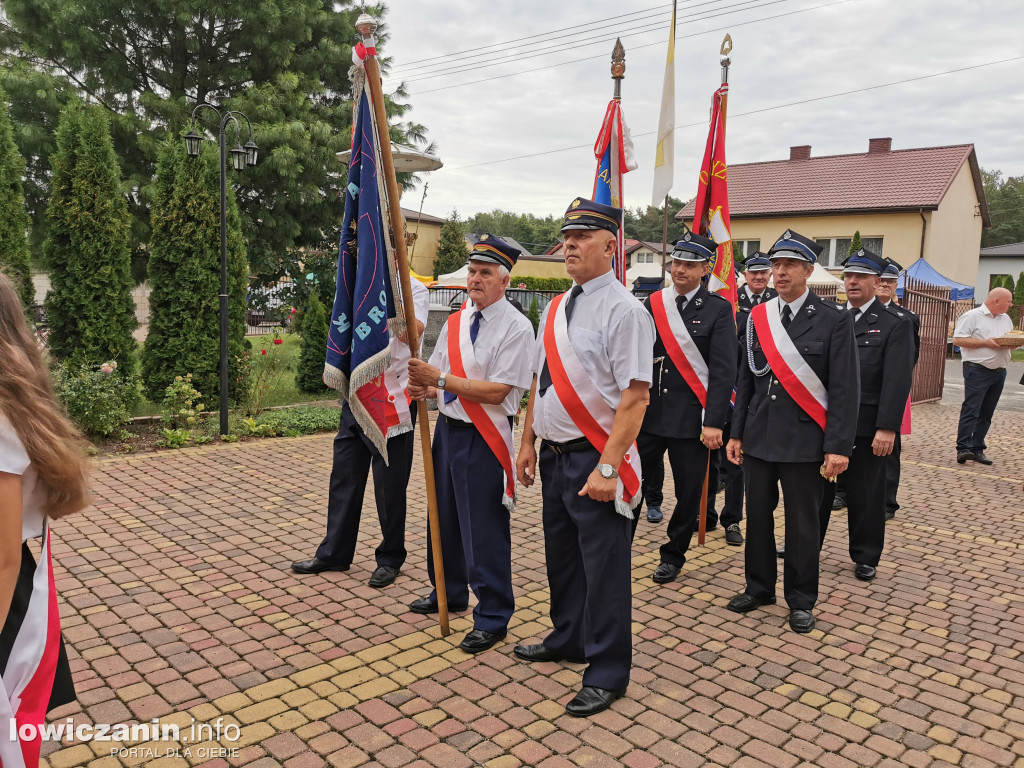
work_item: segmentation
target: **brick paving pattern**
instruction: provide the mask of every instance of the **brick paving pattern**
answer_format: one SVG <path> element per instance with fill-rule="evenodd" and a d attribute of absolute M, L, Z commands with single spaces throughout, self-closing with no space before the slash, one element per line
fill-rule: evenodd
<path fill-rule="evenodd" d="M 628 693 L 612 709 L 590 719 L 573 719 L 563 709 L 581 681 L 579 664 L 523 664 L 510 653 L 514 643 L 543 637 L 549 627 L 539 490 L 523 491 L 512 525 L 517 608 L 506 642 L 474 658 L 455 648 L 471 621 L 469 612 L 452 616 L 453 636 L 441 639 L 435 618 L 409 613 L 407 603 L 425 593 L 425 503 L 418 455 L 410 496 L 409 559 L 397 583 L 381 592 L 367 587 L 378 531 L 370 492 L 355 561 L 349 572 L 299 578 L 286 569 L 290 561 L 310 556 L 323 535 L 332 435 L 272 440 L 107 460 L 95 472 L 96 507 L 54 526 L 58 592 L 80 702 L 54 712 L 55 720 L 111 724 L 152 720 L 181 725 L 184 742 L 191 721 L 239 725 L 240 739 L 186 744 L 71 742 L 43 747 L 52 768 L 181 767 L 462 766 L 773 766 L 1024 766 L 1024 431 L 1024 413 L 998 411 L 991 440 L 992 467 L 954 463 L 957 407 L 933 404 L 914 408 L 915 434 L 905 440 L 901 503 L 875 583 L 855 581 L 846 551 L 846 514 L 835 514 L 823 557 L 818 629 L 808 636 L 789 632 L 779 585 L 780 604 L 745 616 L 729 613 L 724 603 L 743 587 L 742 548 L 726 547 L 721 530 L 709 533 L 707 547 L 694 546 L 680 581 L 662 587 L 650 581 L 666 526 L 641 522 L 634 548 L 634 670 Z M 161 750 L 180 745 L 182 757 L 111 751 L 130 746 Z M 210 758 L 210 747 L 239 748 L 235 756 Z"/>

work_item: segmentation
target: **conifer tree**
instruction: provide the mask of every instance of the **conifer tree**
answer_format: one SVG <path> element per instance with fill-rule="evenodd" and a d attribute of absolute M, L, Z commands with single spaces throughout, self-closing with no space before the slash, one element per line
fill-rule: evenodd
<path fill-rule="evenodd" d="M 855 253 L 863 247 L 862 242 L 861 236 L 858 229 L 854 234 L 850 245 L 848 255 Z"/>
<path fill-rule="evenodd" d="M 14 141 L 6 94 L 0 89 L 0 266 L 13 281 L 26 310 L 30 309 L 34 303 L 34 290 L 31 276 L 26 231 L 29 220 L 25 210 L 22 181 L 25 165 Z"/>
<path fill-rule="evenodd" d="M 217 145 L 205 141 L 199 158 L 187 158 L 183 141 L 178 137 L 162 143 L 152 210 L 149 273 L 151 285 L 149 331 L 142 358 L 144 388 L 150 398 L 158 403 L 175 376 L 191 373 L 197 389 L 212 402 L 219 398 L 219 310 L 220 276 L 219 170 Z M 246 252 L 233 188 L 229 183 L 227 199 L 227 235 L 229 319 L 229 395 L 236 399 L 243 397 L 247 382 L 249 342 L 245 339 L 245 306 L 248 283 Z"/>
<path fill-rule="evenodd" d="M 57 131 L 50 199 L 47 211 L 48 225 L 44 254 L 50 267 L 51 290 L 46 298 L 50 349 L 57 359 L 73 365 L 98 365 L 111 360 L 118 362 L 117 374 L 128 377 L 135 369 L 134 353 L 136 342 L 131 334 L 137 326 L 130 268 L 130 217 L 121 186 L 121 177 L 110 134 L 107 115 L 102 108 L 75 103 L 64 109 Z"/>
<path fill-rule="evenodd" d="M 324 392 L 328 389 L 323 381 L 324 364 L 328 338 L 328 325 L 325 310 L 316 292 L 311 292 L 304 310 L 301 332 L 302 337 L 301 350 L 296 375 L 296 385 L 300 391 L 312 394 Z"/>
<path fill-rule="evenodd" d="M 457 211 L 453 210 L 451 217 L 443 224 L 440 233 L 440 241 L 434 263 L 433 270 L 435 279 L 442 275 L 456 271 L 466 264 L 468 252 L 463 226 L 459 220 Z"/>

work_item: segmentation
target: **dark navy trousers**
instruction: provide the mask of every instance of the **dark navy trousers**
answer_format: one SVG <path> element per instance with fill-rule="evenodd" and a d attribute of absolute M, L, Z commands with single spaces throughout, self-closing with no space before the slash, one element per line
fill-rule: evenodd
<path fill-rule="evenodd" d="M 539 460 L 543 505 L 542 515 L 553 630 L 542 642 L 548 649 L 570 659 L 588 661 L 582 685 L 623 692 L 629 683 L 632 652 L 631 521 L 615 511 L 614 502 L 600 502 L 578 495 L 601 457 L 594 449 L 557 455 L 551 449 L 541 446 Z"/>
<path fill-rule="evenodd" d="M 853 563 L 877 567 L 884 549 L 886 497 L 886 465 L 888 457 L 874 455 L 872 447 L 873 435 L 857 435 L 848 469 L 840 476 L 845 486 L 849 532 L 849 554 Z M 823 546 L 831 515 L 831 507 L 837 491 L 837 484 L 825 482 L 822 502 L 819 509 L 819 525 L 820 539 Z"/>
<path fill-rule="evenodd" d="M 1006 368 L 990 369 L 976 363 L 964 361 L 963 366 L 965 398 L 962 406 L 958 428 L 957 445 L 957 452 L 975 452 L 984 451 L 987 446 L 985 441 L 994 413 L 1002 392 L 1006 376 Z"/>
<path fill-rule="evenodd" d="M 885 504 L 886 513 L 894 514 L 900 507 L 897 500 L 901 471 L 901 435 L 897 432 L 892 453 L 886 457 L 885 468 L 886 497 Z"/>
<path fill-rule="evenodd" d="M 702 489 L 709 452 L 698 438 L 669 438 L 640 430 L 637 440 L 638 450 L 645 476 L 647 467 L 659 463 L 667 448 L 670 465 L 672 466 L 676 503 L 667 527 L 668 542 L 660 547 L 660 561 L 681 567 L 685 562 L 685 556 L 694 533 L 697 529 Z M 631 532 L 635 534 L 638 514 L 632 524 Z"/>
<path fill-rule="evenodd" d="M 468 605 L 468 589 L 472 590 L 478 601 L 474 611 L 474 629 L 497 634 L 505 632 L 514 609 L 511 569 L 510 513 L 502 503 L 504 491 L 504 470 L 481 434 L 473 427 L 451 427 L 442 415 L 438 417 L 432 448 L 446 589 L 448 605 L 454 609 Z M 430 583 L 435 584 L 430 534 L 428 527 L 427 560 Z M 436 590 L 431 592 L 430 599 L 436 603 Z"/>
<path fill-rule="evenodd" d="M 825 481 L 820 474 L 821 462 L 790 463 L 765 461 L 747 454 L 744 458 L 744 476 L 746 485 L 747 511 L 745 552 L 746 593 L 758 598 L 775 597 L 777 574 L 776 547 L 774 533 L 774 513 L 779 501 L 779 483 L 784 497 L 785 533 L 784 594 L 790 610 L 812 610 L 817 600 L 819 581 L 819 514 Z"/>
<path fill-rule="evenodd" d="M 709 467 L 709 490 L 707 504 L 707 522 L 709 529 L 720 521 L 723 527 L 740 523 L 743 518 L 744 485 L 743 466 L 734 464 L 727 459 L 725 445 L 731 437 L 731 423 L 726 423 L 723 432 L 723 447 L 711 452 L 711 461 Z M 724 503 L 721 515 L 716 512 L 717 489 L 723 476 L 725 482 Z"/>
<path fill-rule="evenodd" d="M 382 455 L 360 429 L 347 403 L 342 406 L 339 431 L 334 441 L 334 452 L 328 503 L 327 532 L 316 553 L 317 558 L 339 565 L 351 565 L 356 546 L 364 494 L 369 471 L 372 466 L 378 518 L 383 540 L 375 552 L 377 566 L 401 567 L 406 559 L 405 538 L 407 488 L 411 470 L 415 435 L 415 430 L 388 439 L 389 464 L 385 465 Z M 414 427 L 416 414 L 415 407 L 412 412 Z"/>

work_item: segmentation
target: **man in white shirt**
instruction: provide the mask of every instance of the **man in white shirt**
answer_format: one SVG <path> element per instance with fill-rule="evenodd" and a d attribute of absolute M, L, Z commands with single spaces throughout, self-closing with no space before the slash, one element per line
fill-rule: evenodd
<path fill-rule="evenodd" d="M 527 661 L 586 661 L 581 689 L 565 708 L 573 716 L 590 716 L 606 709 L 625 691 L 629 681 L 632 655 L 630 534 L 634 508 L 640 502 L 640 460 L 634 444 L 647 406 L 653 370 L 654 321 L 651 315 L 615 277 L 612 267 L 622 210 L 578 197 L 567 209 L 562 227 L 566 268 L 575 285 L 546 308 L 537 339 L 534 371 L 539 374 L 533 385 L 516 467 L 518 478 L 527 488 L 533 484 L 538 463 L 542 480 L 543 520 L 552 630 L 541 643 L 517 645 L 515 655 Z M 534 441 L 541 438 L 539 455 Z"/>
<path fill-rule="evenodd" d="M 516 494 L 511 421 L 532 378 L 531 365 L 534 337 L 532 323 L 505 299 L 510 273 L 520 252 L 500 238 L 486 233 L 469 253 L 466 305 L 448 319 L 441 331 L 429 362 L 414 359 L 410 363 L 410 393 L 414 399 L 437 396 L 439 412 L 432 447 L 445 580 L 449 610 L 459 611 L 467 608 L 470 588 L 478 601 L 473 613 L 474 627 L 458 646 L 469 654 L 484 652 L 505 638 L 514 607 L 511 567 L 510 514 Z M 409 604 L 410 610 L 423 615 L 438 611 L 436 589 Z M 428 576 L 434 585 L 432 543 L 428 530 L 427 551 Z"/>
<path fill-rule="evenodd" d="M 971 459 L 987 466 L 993 463 L 985 453 L 985 438 L 1002 391 L 1011 354 L 1010 348 L 1001 346 L 994 339 L 1013 331 L 1013 324 L 1007 312 L 1012 302 L 1012 295 L 1009 290 L 999 287 L 991 290 L 983 305 L 965 313 L 955 327 L 953 343 L 961 348 L 965 389 L 965 396 L 960 415 L 957 439 L 957 463 L 962 464 Z"/>
<path fill-rule="evenodd" d="M 373 588 L 384 588 L 395 581 L 405 560 L 406 492 L 411 472 L 414 444 L 415 409 L 411 409 L 405 431 L 391 435 L 387 441 L 388 463 L 364 432 L 346 402 L 342 406 L 339 431 L 334 441 L 333 462 L 329 488 L 326 534 L 312 559 L 292 563 L 292 571 L 302 574 L 315 574 L 327 571 L 348 571 L 354 556 L 368 474 L 372 466 L 375 498 L 382 539 L 375 552 L 377 566 L 368 583 Z M 397 398 L 406 399 L 404 391 L 408 384 L 408 365 L 411 354 L 406 339 L 391 334 L 389 348 Z M 411 280 L 416 319 L 421 333 L 429 315 L 429 292 L 419 280 Z"/>

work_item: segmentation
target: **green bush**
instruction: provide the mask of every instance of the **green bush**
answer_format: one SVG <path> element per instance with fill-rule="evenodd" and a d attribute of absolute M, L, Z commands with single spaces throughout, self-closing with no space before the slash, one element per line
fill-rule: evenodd
<path fill-rule="evenodd" d="M 156 402 L 176 376 L 192 373 L 197 388 L 213 401 L 219 399 L 219 309 L 220 277 L 219 170 L 216 146 L 204 147 L 199 158 L 188 158 L 180 137 L 166 141 L 160 152 L 152 211 L 151 255 L 148 270 L 151 286 L 149 331 L 142 357 L 143 379 L 148 396 Z M 249 381 L 243 369 L 249 344 L 245 337 L 245 304 L 248 280 L 245 245 L 233 187 L 227 186 L 227 235 L 229 314 L 229 396 L 243 402 Z"/>
<path fill-rule="evenodd" d="M 520 276 L 512 275 L 510 283 L 510 288 L 518 288 L 521 284 L 524 285 L 526 290 L 543 291 L 554 291 L 563 292 L 569 290 L 573 284 L 571 278 L 562 278 L 558 277 L 552 278 L 544 278 L 528 276 Z"/>
<path fill-rule="evenodd" d="M 184 376 L 176 376 L 170 385 L 166 387 L 162 404 L 162 421 L 172 430 L 180 430 L 201 425 L 201 414 L 205 409 L 202 394 L 194 387 L 191 373 Z"/>
<path fill-rule="evenodd" d="M 138 399 L 138 380 L 135 375 L 123 376 L 116 375 L 117 364 L 114 360 L 99 366 L 79 366 L 72 363 L 63 363 L 56 368 L 54 378 L 55 389 L 59 399 L 63 402 L 70 418 L 86 434 L 95 437 L 107 437 L 121 431 L 128 422 L 132 411 Z"/>
<path fill-rule="evenodd" d="M 0 89 L 0 266 L 12 280 L 26 311 L 34 305 L 34 289 L 31 277 L 29 254 L 26 234 L 29 218 L 26 212 L 22 182 L 25 164 L 14 141 L 6 94 Z"/>
<path fill-rule="evenodd" d="M 53 170 L 47 211 L 48 229 L 43 251 L 50 268 L 51 290 L 45 301 L 50 329 L 48 344 L 56 359 L 78 365 L 94 365 L 110 359 L 118 363 L 118 375 L 127 380 L 135 373 L 135 341 L 131 333 L 137 328 L 130 263 L 130 215 L 121 189 L 122 181 L 105 111 L 98 106 L 73 103 L 63 110 L 56 134 L 57 151 L 51 156 Z"/>
<path fill-rule="evenodd" d="M 281 352 L 283 341 L 279 327 L 273 333 L 267 344 L 251 352 L 248 363 L 250 379 L 245 399 L 245 412 L 251 415 L 258 414 L 264 409 L 267 396 L 272 391 L 277 389 L 287 373 L 292 369 Z"/>
<path fill-rule="evenodd" d="M 319 406 L 302 406 L 265 412 L 257 416 L 239 420 L 232 431 L 246 436 L 276 436 L 291 437 L 328 431 L 337 431 L 339 422 L 339 409 Z"/>
<path fill-rule="evenodd" d="M 328 388 L 323 381 L 325 359 L 328 337 L 328 326 L 324 308 L 316 293 L 310 293 L 303 315 L 301 350 L 296 375 L 296 386 L 300 391 L 311 394 L 327 392 Z"/>

